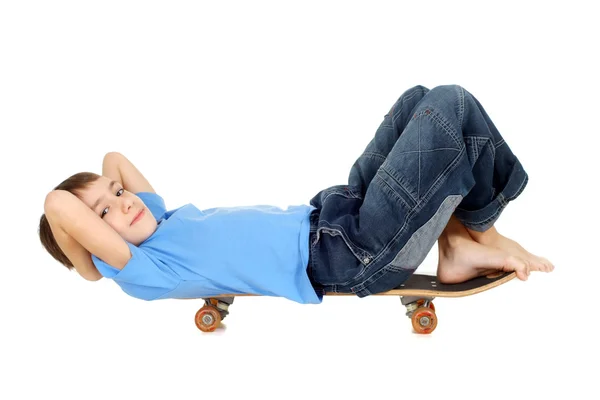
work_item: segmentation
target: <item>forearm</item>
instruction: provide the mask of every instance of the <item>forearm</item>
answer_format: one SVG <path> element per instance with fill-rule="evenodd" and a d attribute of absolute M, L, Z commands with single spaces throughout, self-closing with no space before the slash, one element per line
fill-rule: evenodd
<path fill-rule="evenodd" d="M 88 251 L 68 234 L 64 230 L 61 226 L 59 216 L 55 213 L 51 211 L 46 211 L 46 217 L 50 225 L 52 232 L 57 243 L 63 252 L 71 262 L 78 273 L 80 275 L 85 279 L 91 281 L 96 281 L 102 278 L 102 276 L 93 263 L 90 252 Z"/>
<path fill-rule="evenodd" d="M 54 190 L 47 195 L 44 208 L 54 221 L 57 226 L 90 253 L 114 268 L 121 269 L 127 264 L 132 255 L 126 241 L 109 224 L 105 222 L 82 201 L 70 192 L 62 190 Z M 72 255 L 65 253 L 69 257 L 77 257 L 75 262 L 80 261 L 80 265 L 75 264 L 87 277 L 91 276 L 88 271 L 96 269 L 90 257 L 78 257 L 82 252 L 77 252 Z"/>
<path fill-rule="evenodd" d="M 123 186 L 123 180 L 119 168 L 120 158 L 123 156 L 119 153 L 115 152 L 110 152 L 105 155 L 102 162 L 102 175 L 118 182 L 122 185 L 125 190 L 129 190 Z"/>
<path fill-rule="evenodd" d="M 109 152 L 104 157 L 102 165 L 102 175 L 111 179 L 118 181 L 122 185 L 124 189 L 132 193 L 143 192 L 155 192 L 154 189 L 149 182 L 133 163 L 128 158 L 122 154 L 117 152 Z"/>

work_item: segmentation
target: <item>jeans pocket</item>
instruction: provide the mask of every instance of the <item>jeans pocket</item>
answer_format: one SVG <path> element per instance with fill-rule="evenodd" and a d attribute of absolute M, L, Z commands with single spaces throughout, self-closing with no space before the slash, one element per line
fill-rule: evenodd
<path fill-rule="evenodd" d="M 311 274 L 313 279 L 318 283 L 325 286 L 330 286 L 329 290 L 335 291 L 334 286 L 346 285 L 355 280 L 357 276 L 363 274 L 367 264 L 372 260 L 370 254 L 365 252 L 352 243 L 347 236 L 339 229 L 323 227 L 318 229 L 314 235 L 315 239 L 311 244 L 311 254 L 313 258 L 311 265 Z"/>

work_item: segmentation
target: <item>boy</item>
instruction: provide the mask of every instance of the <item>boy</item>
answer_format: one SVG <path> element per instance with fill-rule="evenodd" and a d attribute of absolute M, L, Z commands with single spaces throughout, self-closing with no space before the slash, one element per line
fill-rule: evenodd
<path fill-rule="evenodd" d="M 363 297 L 397 287 L 415 271 L 437 240 L 439 249 L 438 276 L 441 283 L 458 283 L 496 270 L 515 271 L 519 279 L 526 280 L 531 271 L 552 271 L 555 267 L 546 259 L 529 253 L 517 243 L 499 234 L 493 226 L 504 207 L 524 190 L 528 176 L 476 98 L 459 85 L 444 85 L 430 90 L 422 86 L 416 86 L 404 92 L 385 116 L 373 139 L 351 169 L 348 184 L 330 187 L 316 194 L 308 205 L 293 206 L 285 210 L 270 206 L 215 208 L 201 211 L 191 204 L 167 212 L 164 202 L 146 179 L 125 156 L 114 152 L 105 155 L 101 176 L 90 173 L 75 174 L 47 194 L 39 230 L 42 243 L 53 257 L 88 280 L 111 278 L 129 295 L 146 300 L 173 298 L 203 298 L 224 294 L 248 293 L 284 297 L 300 303 L 320 303 L 324 292 L 347 292 Z"/>

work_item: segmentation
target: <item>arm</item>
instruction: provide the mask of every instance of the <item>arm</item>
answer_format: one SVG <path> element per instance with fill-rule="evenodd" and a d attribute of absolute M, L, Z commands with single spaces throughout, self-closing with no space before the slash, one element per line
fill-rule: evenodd
<path fill-rule="evenodd" d="M 67 232 L 63 225 L 68 224 L 83 217 L 90 217 L 93 223 L 101 219 L 92 212 L 80 201 L 74 196 L 67 192 L 63 194 L 49 194 L 46 199 L 45 208 L 45 213 L 57 243 L 73 265 L 78 273 L 85 279 L 91 281 L 97 281 L 103 277 L 93 263 L 89 249 Z M 124 156 L 117 152 L 109 152 L 104 157 L 102 165 L 102 175 L 117 181 L 128 191 L 133 193 L 140 192 L 155 192 L 151 185 L 135 166 Z M 76 232 L 78 236 L 87 234 L 81 226 L 92 226 L 85 222 L 78 227 L 70 226 L 68 230 Z M 97 253 L 93 253 L 107 263 L 116 267 L 121 264 L 125 265 L 127 261 L 114 264 L 107 260 L 108 256 L 103 257 Z M 131 256 L 128 248 L 121 246 L 121 252 L 126 250 L 127 256 L 121 254 L 120 258 L 129 260 Z M 109 242 L 111 236 L 118 242 L 113 235 L 108 235 Z M 70 208 L 69 204 L 73 204 L 75 208 Z M 87 230 L 92 233 L 94 227 Z M 85 239 L 89 246 L 90 239 Z M 100 232 L 107 230 L 101 228 Z M 114 232 L 121 240 L 120 236 Z"/>
<path fill-rule="evenodd" d="M 45 213 L 55 239 L 57 243 L 63 252 L 69 259 L 80 276 L 89 281 L 96 281 L 101 280 L 102 276 L 95 266 L 88 251 L 64 231 L 59 225 L 54 215 L 47 210 Z"/>
<path fill-rule="evenodd" d="M 121 183 L 124 189 L 132 193 L 147 192 L 156 193 L 155 191 L 149 182 L 137 168 L 122 154 L 117 152 L 108 152 L 103 159 L 102 171 L 102 175 L 115 180 Z"/>
<path fill-rule="evenodd" d="M 58 196 L 54 195 L 46 197 L 45 213 L 57 243 L 71 262 L 78 273 L 85 279 L 91 281 L 97 281 L 103 277 L 93 263 L 90 251 L 70 235 L 63 227 L 64 223 L 80 218 L 77 214 L 90 217 L 90 213 L 83 210 L 78 203 L 73 210 L 65 204 L 77 203 L 75 196 L 68 196 L 63 194 Z M 117 181 L 128 191 L 133 193 L 140 192 L 155 192 L 151 185 L 134 165 L 124 156 L 117 152 L 110 152 L 105 155 L 102 165 L 102 175 Z M 122 259 L 129 259 L 131 255 L 128 248 L 121 247 L 122 251 L 127 250 L 128 257 L 121 255 Z M 76 230 L 78 235 L 85 234 L 82 229 L 70 227 L 71 230 Z M 110 262 L 106 258 L 94 253 L 100 258 L 111 265 L 117 265 Z M 64 205 L 58 197 L 66 197 Z"/>
<path fill-rule="evenodd" d="M 62 190 L 54 190 L 46 196 L 44 207 L 47 218 L 61 248 L 65 254 L 74 265 L 77 271 L 86 279 L 98 277 L 98 273 L 90 257 L 84 250 L 96 256 L 117 269 L 122 269 L 132 256 L 128 246 L 124 239 L 79 199 L 70 192 Z M 73 241 L 77 242 L 81 247 L 76 246 Z"/>

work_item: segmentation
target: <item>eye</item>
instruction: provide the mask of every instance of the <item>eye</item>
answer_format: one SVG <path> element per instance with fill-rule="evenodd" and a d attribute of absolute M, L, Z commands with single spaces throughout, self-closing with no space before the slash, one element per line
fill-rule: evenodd
<path fill-rule="evenodd" d="M 111 207 L 105 207 L 101 212 L 100 217 L 103 218 L 104 216 L 108 211 L 108 209 Z M 124 189 L 122 188 L 118 190 L 116 194 L 117 196 L 118 197 L 124 193 Z"/>

